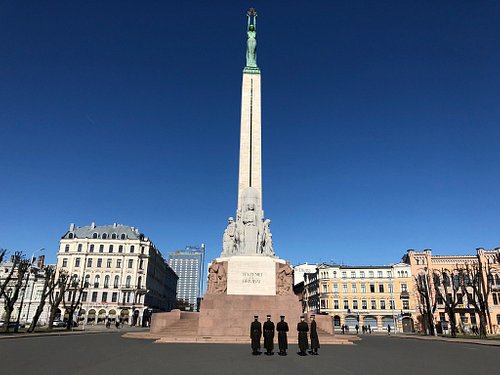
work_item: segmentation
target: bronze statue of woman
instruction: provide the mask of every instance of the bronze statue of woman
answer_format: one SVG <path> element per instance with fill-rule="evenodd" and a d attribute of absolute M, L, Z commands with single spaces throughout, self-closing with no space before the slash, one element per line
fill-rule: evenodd
<path fill-rule="evenodd" d="M 257 67 L 256 58 L 256 49 L 257 45 L 256 38 L 256 22 L 257 14 L 251 9 L 247 14 L 248 19 L 247 32 L 247 42 L 246 63 L 246 67 Z M 251 18 L 253 15 L 253 23 L 251 23 Z"/>

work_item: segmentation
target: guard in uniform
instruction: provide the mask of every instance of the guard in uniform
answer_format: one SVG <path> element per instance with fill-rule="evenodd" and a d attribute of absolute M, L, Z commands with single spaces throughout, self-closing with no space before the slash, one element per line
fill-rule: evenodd
<path fill-rule="evenodd" d="M 309 330 L 308 324 L 305 321 L 303 316 L 301 316 L 300 321 L 297 325 L 298 336 L 299 354 L 299 355 L 304 356 L 308 355 L 307 354 L 308 344 L 308 336 L 307 334 Z"/>
<path fill-rule="evenodd" d="M 263 324 L 264 340 L 264 346 L 266 350 L 266 355 L 273 355 L 274 344 L 275 326 L 273 322 L 271 320 L 271 315 L 267 315 L 267 321 Z"/>
<path fill-rule="evenodd" d="M 319 339 L 317 332 L 317 325 L 315 320 L 315 316 L 313 313 L 310 318 L 311 318 L 310 329 L 310 334 L 311 350 L 310 354 L 314 355 L 318 355 L 318 349 L 320 348 Z"/>
<path fill-rule="evenodd" d="M 259 351 L 260 347 L 260 341 L 262 334 L 262 326 L 260 322 L 258 320 L 258 315 L 254 316 L 254 320 L 251 324 L 250 329 L 250 333 L 252 352 L 253 355 L 258 355 L 262 353 Z"/>
<path fill-rule="evenodd" d="M 288 324 L 285 321 L 285 316 L 280 316 L 280 322 L 277 323 L 276 329 L 278 333 L 279 355 L 284 356 L 288 355 L 287 354 L 288 344 L 287 337 L 287 333 L 289 330 Z"/>

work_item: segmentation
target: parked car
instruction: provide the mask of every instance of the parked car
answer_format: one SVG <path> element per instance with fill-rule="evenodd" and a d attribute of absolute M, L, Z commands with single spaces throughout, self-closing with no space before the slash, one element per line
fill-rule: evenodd
<path fill-rule="evenodd" d="M 25 328 L 25 324 L 21 323 L 17 324 L 16 321 L 10 321 L 9 324 L 9 329 L 13 329 L 17 327 L 16 326 L 19 328 Z M 5 322 L 4 320 L 0 320 L 0 328 L 3 328 L 5 326 Z"/>
<path fill-rule="evenodd" d="M 67 326 L 67 322 L 66 321 L 58 320 L 54 320 L 53 323 L 53 327 L 56 328 L 65 328 Z"/>

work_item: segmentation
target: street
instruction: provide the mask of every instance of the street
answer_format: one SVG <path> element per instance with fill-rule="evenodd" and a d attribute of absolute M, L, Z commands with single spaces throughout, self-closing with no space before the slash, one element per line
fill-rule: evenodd
<path fill-rule="evenodd" d="M 252 356 L 247 345 L 205 344 L 154 344 L 148 340 L 125 339 L 118 333 L 111 333 L 7 339 L 0 340 L 0 358 L 2 373 L 28 374 L 39 373 L 62 374 L 189 374 L 193 373 L 208 374 L 340 374 L 474 374 L 495 373 L 498 369 L 499 347 L 426 341 L 380 336 L 365 337 L 356 345 L 347 346 L 333 345 L 321 347 L 319 356 L 300 357 L 296 354 L 297 346 L 292 344 L 288 357 L 272 356 Z"/>

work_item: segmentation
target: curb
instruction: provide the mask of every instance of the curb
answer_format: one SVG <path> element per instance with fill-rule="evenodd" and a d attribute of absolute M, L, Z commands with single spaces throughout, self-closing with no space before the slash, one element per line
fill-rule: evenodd
<path fill-rule="evenodd" d="M 463 344 L 485 345 L 486 346 L 495 346 L 500 347 L 500 341 L 496 342 L 485 340 L 480 340 L 482 341 L 471 339 L 464 340 L 462 339 L 445 338 L 441 337 L 433 338 L 429 338 L 418 336 L 393 336 L 394 338 L 405 339 L 411 339 L 425 341 L 441 342 L 445 342 Z"/>
<path fill-rule="evenodd" d="M 72 332 L 68 332 L 46 333 L 32 333 L 34 334 L 27 333 L 7 335 L 0 335 L 0 341 L 5 340 L 23 338 L 45 337 L 52 336 L 60 336 L 58 337 L 65 336 L 81 335 L 96 334 L 106 334 L 115 333 L 115 331 L 108 332 L 106 331 L 73 331 Z"/>

